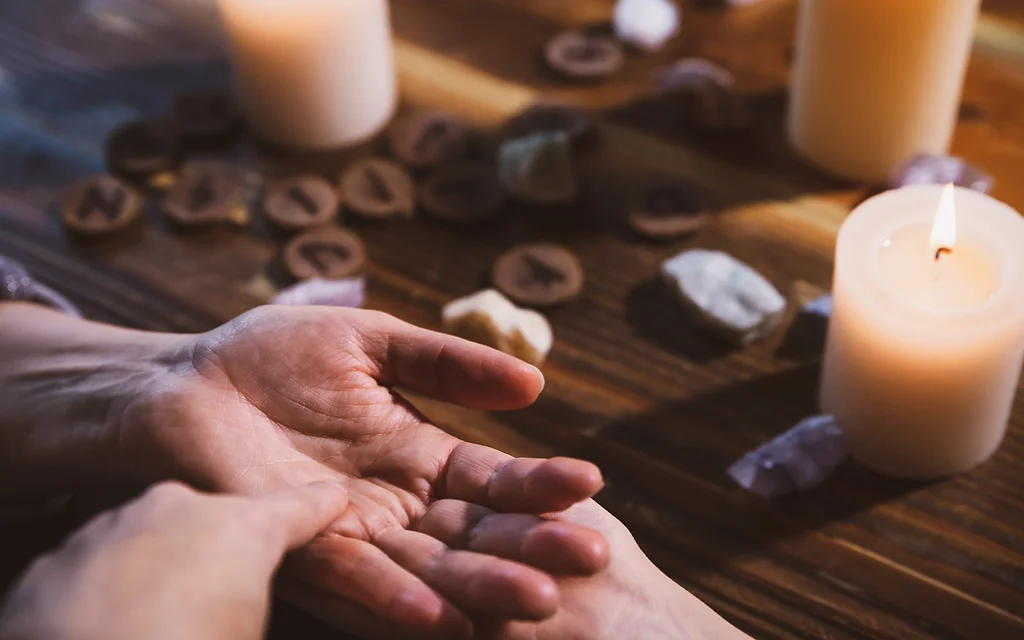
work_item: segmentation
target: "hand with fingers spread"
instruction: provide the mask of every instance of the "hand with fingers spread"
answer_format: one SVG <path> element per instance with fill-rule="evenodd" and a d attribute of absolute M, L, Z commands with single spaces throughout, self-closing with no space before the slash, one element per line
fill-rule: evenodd
<path fill-rule="evenodd" d="M 217 490 L 249 495 L 327 480 L 343 484 L 348 506 L 327 532 L 288 558 L 281 587 L 301 603 L 329 600 L 333 621 L 372 638 L 410 630 L 422 637 L 457 638 L 472 634 L 472 619 L 540 620 L 555 614 L 559 603 L 558 576 L 598 573 L 608 562 L 607 544 L 599 533 L 569 521 L 548 523 L 536 515 L 561 511 L 593 495 L 603 483 L 594 465 L 572 459 L 518 460 L 491 449 L 463 442 L 432 425 L 393 390 L 407 388 L 471 408 L 502 410 L 527 406 L 539 395 L 544 379 L 536 368 L 489 348 L 417 328 L 380 313 L 332 308 L 259 308 L 208 334 L 189 336 L 138 333 L 15 307 L 0 311 L 1 341 L 13 358 L 0 365 L 0 402 L 9 398 L 14 406 L 0 437 L 21 444 L 23 455 L 0 461 L 0 473 L 35 479 L 42 485 L 61 478 L 79 482 L 102 475 L 140 479 L 177 478 Z M 462 503 L 473 516 L 451 523 L 454 532 L 444 540 L 417 529 L 436 509 Z M 30 347 L 46 341 L 44 352 L 60 355 L 51 363 Z M 38 431 L 55 423 L 70 425 L 41 439 Z"/>
<path fill-rule="evenodd" d="M 186 638 L 193 640 L 258 640 L 264 636 L 272 577 L 286 551 L 307 544 L 345 512 L 348 497 L 340 485 L 319 483 L 253 498 L 203 495 L 173 482 L 157 486 L 131 504 L 99 516 L 68 539 L 61 549 L 36 561 L 17 585 L 0 611 L 0 640 L 168 640 Z"/>

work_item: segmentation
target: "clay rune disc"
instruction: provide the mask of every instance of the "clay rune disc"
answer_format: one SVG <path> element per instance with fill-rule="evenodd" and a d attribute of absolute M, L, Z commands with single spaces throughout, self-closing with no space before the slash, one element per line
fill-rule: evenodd
<path fill-rule="evenodd" d="M 584 272 L 578 257 L 569 250 L 559 245 L 548 243 L 535 243 L 516 246 L 499 257 L 493 265 L 492 278 L 494 285 L 514 301 L 527 306 L 550 306 L 566 302 L 578 296 L 582 289 L 584 281 Z"/>
<path fill-rule="evenodd" d="M 239 209 L 244 209 L 245 186 L 240 174 L 232 165 L 214 161 L 195 161 L 185 165 L 172 186 L 166 193 L 163 206 L 166 215 L 175 223 L 186 226 L 198 226 L 233 220 L 238 214 Z"/>
<path fill-rule="evenodd" d="M 338 208 L 338 198 L 332 185 L 323 177 L 312 175 L 307 175 L 281 179 L 270 183 L 267 187 L 263 202 L 263 209 L 268 218 L 281 228 L 289 230 L 301 230 L 323 225 L 334 219 Z"/>
<path fill-rule="evenodd" d="M 366 261 L 366 254 L 363 242 L 354 234 L 337 228 L 325 228 L 307 232 L 294 238 L 287 243 L 283 252 L 283 261 L 289 273 L 299 281 L 311 278 L 340 279 L 349 277 L 361 271 Z"/>
<path fill-rule="evenodd" d="M 545 47 L 545 58 L 552 69 L 565 76 L 580 79 L 596 79 L 610 76 L 619 70 L 624 64 L 624 57 L 621 46 L 615 38 L 586 31 L 574 29 L 560 33 L 550 40 Z"/>
<path fill-rule="evenodd" d="M 143 201 L 138 192 L 123 181 L 113 176 L 104 174 L 90 177 L 76 184 L 68 194 L 61 207 L 61 218 L 63 223 L 69 230 L 86 235 L 100 235 L 117 231 L 129 225 L 139 217 Z"/>
<path fill-rule="evenodd" d="M 639 234 L 652 239 L 669 239 L 695 232 L 701 228 L 708 220 L 707 206 L 702 190 L 698 185 L 684 179 L 667 177 L 654 180 L 643 188 L 637 200 L 632 206 L 628 219 L 632 228 Z"/>
<path fill-rule="evenodd" d="M 341 199 L 347 209 L 360 216 L 375 219 L 397 217 L 411 217 L 415 211 L 415 188 L 409 174 L 398 164 L 378 158 L 370 158 L 351 165 L 343 173 L 340 180 Z"/>

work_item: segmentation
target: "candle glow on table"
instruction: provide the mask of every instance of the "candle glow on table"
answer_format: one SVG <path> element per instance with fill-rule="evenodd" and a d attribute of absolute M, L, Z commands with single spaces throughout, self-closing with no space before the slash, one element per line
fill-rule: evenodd
<path fill-rule="evenodd" d="M 397 103 L 397 82 L 388 1 L 384 0 L 219 0 L 219 8 L 234 67 L 242 108 L 255 133 L 266 140 L 286 146 L 319 149 L 341 147 L 365 141 L 381 130 L 392 116 Z"/>
<path fill-rule="evenodd" d="M 889 191 L 865 202 L 850 215 L 840 231 L 836 251 L 832 312 L 823 372 L 821 402 L 824 411 L 834 414 L 843 429 L 850 454 L 863 464 L 889 475 L 919 478 L 937 477 L 968 470 L 992 456 L 1004 437 L 1024 358 L 1024 219 L 1008 206 L 977 192 L 950 186 L 924 185 Z"/>
<path fill-rule="evenodd" d="M 833 174 L 861 181 L 887 183 L 900 164 L 916 153 L 947 154 L 956 122 L 961 92 L 980 0 L 800 0 L 788 130 L 791 144 L 809 162 Z"/>

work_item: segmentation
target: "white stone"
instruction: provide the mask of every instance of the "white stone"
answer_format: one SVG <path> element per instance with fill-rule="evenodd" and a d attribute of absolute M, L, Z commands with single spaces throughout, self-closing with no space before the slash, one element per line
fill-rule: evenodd
<path fill-rule="evenodd" d="M 751 267 L 722 252 L 695 249 L 683 252 L 665 261 L 661 266 L 662 275 L 695 318 L 699 322 L 731 342 L 742 345 L 750 343 L 771 331 L 781 319 L 786 305 L 785 299 L 771 283 Z"/>
<path fill-rule="evenodd" d="M 553 344 L 553 331 L 546 317 L 538 312 L 517 307 L 497 290 L 488 289 L 454 301 L 445 306 L 442 313 L 442 325 L 446 332 L 495 348 L 538 366 L 544 362 Z"/>
<path fill-rule="evenodd" d="M 672 0 L 617 0 L 614 11 L 614 26 L 617 37 L 621 40 L 647 52 L 660 50 L 666 42 L 679 32 L 681 8 Z"/>

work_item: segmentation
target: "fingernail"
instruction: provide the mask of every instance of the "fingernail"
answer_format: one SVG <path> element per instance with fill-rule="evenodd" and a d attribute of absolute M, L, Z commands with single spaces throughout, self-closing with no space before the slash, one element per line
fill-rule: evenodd
<path fill-rule="evenodd" d="M 538 367 L 531 365 L 534 369 L 538 378 L 539 378 L 541 383 L 540 392 L 544 392 L 543 391 L 546 385 L 546 379 L 542 371 Z"/>

